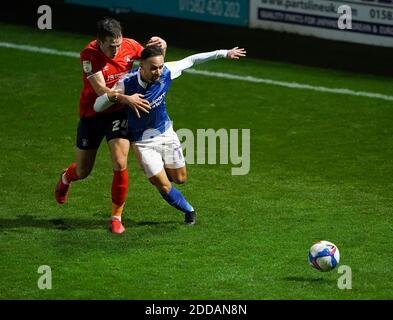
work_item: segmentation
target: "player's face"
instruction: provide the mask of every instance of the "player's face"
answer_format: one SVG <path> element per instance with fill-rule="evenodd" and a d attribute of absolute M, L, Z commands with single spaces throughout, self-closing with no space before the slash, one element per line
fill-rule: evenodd
<path fill-rule="evenodd" d="M 108 57 L 112 59 L 116 56 L 119 51 L 122 41 L 122 37 L 116 37 L 118 38 L 110 37 L 106 37 L 104 42 L 103 40 L 103 42 L 99 40 L 99 43 L 101 51 Z"/>
<path fill-rule="evenodd" d="M 162 75 L 164 64 L 164 58 L 161 54 L 161 56 L 157 56 L 149 58 L 141 62 L 140 67 L 141 65 L 143 79 L 144 78 L 147 82 L 154 82 L 159 81 L 160 76 Z"/>

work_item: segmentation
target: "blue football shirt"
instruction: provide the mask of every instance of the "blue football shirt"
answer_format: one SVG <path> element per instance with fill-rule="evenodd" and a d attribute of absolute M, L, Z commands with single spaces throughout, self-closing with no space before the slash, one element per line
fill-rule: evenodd
<path fill-rule="evenodd" d="M 131 95 L 137 93 L 144 95 L 144 98 L 149 102 L 151 109 L 148 113 L 140 112 L 140 118 L 138 118 L 133 110 L 127 107 L 128 118 L 129 136 L 130 141 L 137 141 L 147 139 L 164 132 L 169 128 L 171 121 L 167 112 L 166 107 L 165 96 L 170 86 L 172 80 L 170 71 L 167 66 L 164 66 L 162 75 L 160 77 L 159 81 L 151 83 L 147 83 L 142 80 L 140 74 L 140 69 L 134 70 L 123 78 L 122 81 L 124 85 L 124 95 Z"/>
<path fill-rule="evenodd" d="M 117 84 L 115 89 L 119 89 L 126 95 L 132 95 L 138 93 L 142 94 L 149 103 L 151 107 L 149 113 L 140 112 L 140 118 L 137 117 L 134 111 L 130 108 L 126 108 L 128 115 L 128 119 L 129 141 L 139 141 L 152 138 L 166 131 L 171 125 L 171 121 L 167 112 L 166 107 L 165 96 L 170 86 L 172 80 L 180 76 L 182 71 L 193 66 L 193 65 L 220 58 L 225 58 L 229 50 L 218 50 L 210 52 L 202 53 L 190 56 L 178 61 L 165 63 L 162 74 L 157 82 L 149 83 L 144 82 L 141 77 L 139 68 L 133 70 L 123 77 Z"/>

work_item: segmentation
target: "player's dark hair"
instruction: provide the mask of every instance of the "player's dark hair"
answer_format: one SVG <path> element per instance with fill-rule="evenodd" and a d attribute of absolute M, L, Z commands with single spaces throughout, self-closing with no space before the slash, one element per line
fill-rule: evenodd
<path fill-rule="evenodd" d="M 97 38 L 101 41 L 105 41 L 105 38 L 109 36 L 110 37 L 117 38 L 122 36 L 122 29 L 119 21 L 116 20 L 112 18 L 105 18 L 97 22 Z"/>
<path fill-rule="evenodd" d="M 156 45 L 149 45 L 151 46 L 146 46 L 144 50 L 141 53 L 141 59 L 143 60 L 147 59 L 151 57 L 159 56 L 164 54 L 162 48 Z"/>

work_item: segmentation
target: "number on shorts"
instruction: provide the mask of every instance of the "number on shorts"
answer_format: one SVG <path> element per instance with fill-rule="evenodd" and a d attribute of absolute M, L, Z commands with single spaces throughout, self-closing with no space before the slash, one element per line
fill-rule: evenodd
<path fill-rule="evenodd" d="M 124 119 L 121 124 L 122 129 L 123 128 L 127 128 L 128 126 L 128 120 L 126 119 Z"/>
<path fill-rule="evenodd" d="M 120 128 L 120 120 L 116 120 L 112 122 L 113 126 L 112 131 L 115 132 L 113 131 L 118 131 Z"/>

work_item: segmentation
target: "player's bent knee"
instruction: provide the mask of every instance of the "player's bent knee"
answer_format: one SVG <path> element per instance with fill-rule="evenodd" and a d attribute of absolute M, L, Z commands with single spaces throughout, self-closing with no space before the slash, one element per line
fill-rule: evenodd
<path fill-rule="evenodd" d="M 173 178 L 173 181 L 177 184 L 184 184 L 186 182 L 187 178 L 187 173 L 184 171 L 179 171 L 178 173 L 177 171 Z"/>
<path fill-rule="evenodd" d="M 173 181 L 174 183 L 179 184 L 184 184 L 186 182 L 187 178 L 185 175 L 183 176 L 179 176 L 174 178 Z"/>
<path fill-rule="evenodd" d="M 169 185 L 161 185 L 156 187 L 158 188 L 158 189 L 161 194 L 168 194 L 170 192 L 171 188 L 171 186 Z"/>

